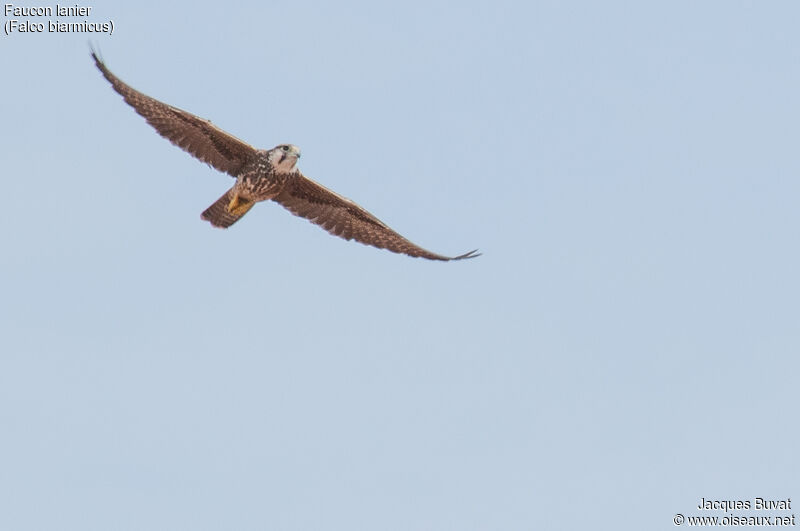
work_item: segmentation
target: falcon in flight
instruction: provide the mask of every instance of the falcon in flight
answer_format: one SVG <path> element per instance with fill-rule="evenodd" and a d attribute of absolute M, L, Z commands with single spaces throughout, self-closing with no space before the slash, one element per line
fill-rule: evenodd
<path fill-rule="evenodd" d="M 92 56 L 97 67 L 112 86 L 159 134 L 198 159 L 237 179 L 234 185 L 202 213 L 202 217 L 216 227 L 227 228 L 239 220 L 258 202 L 272 199 L 294 214 L 303 217 L 320 226 L 330 233 L 348 240 L 353 239 L 364 244 L 411 256 L 442 261 L 459 260 L 479 256 L 476 250 L 454 257 L 443 256 L 419 247 L 399 234 L 354 202 L 305 177 L 296 167 L 301 152 L 296 145 L 282 144 L 269 150 L 257 149 L 216 127 L 209 121 L 150 97 L 134 89 L 115 76 L 93 51 Z"/>

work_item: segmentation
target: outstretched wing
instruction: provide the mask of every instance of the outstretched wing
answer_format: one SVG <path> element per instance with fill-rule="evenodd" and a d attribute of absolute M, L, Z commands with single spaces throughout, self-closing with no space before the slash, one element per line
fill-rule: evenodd
<path fill-rule="evenodd" d="M 479 256 L 476 250 L 454 257 L 449 257 L 430 252 L 414 244 L 390 228 L 374 216 L 352 201 L 337 194 L 297 172 L 297 176 L 289 180 L 280 194 L 272 199 L 282 205 L 294 214 L 303 217 L 320 226 L 332 234 L 348 240 L 353 239 L 361 243 L 379 248 L 384 248 L 396 253 L 401 253 L 411 256 L 443 261 L 458 260 Z"/>
<path fill-rule="evenodd" d="M 246 162 L 256 155 L 255 148 L 216 127 L 209 121 L 175 107 L 163 103 L 132 88 L 110 72 L 96 54 L 92 53 L 96 66 L 117 92 L 161 135 L 200 160 L 220 171 L 225 172 L 235 177 Z"/>

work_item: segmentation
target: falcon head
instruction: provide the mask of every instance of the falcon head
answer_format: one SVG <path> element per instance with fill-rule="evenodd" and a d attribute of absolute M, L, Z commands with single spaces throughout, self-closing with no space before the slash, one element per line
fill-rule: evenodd
<path fill-rule="evenodd" d="M 300 157 L 300 150 L 297 146 L 290 144 L 283 144 L 275 147 L 268 152 L 268 159 L 275 169 L 276 173 L 289 173 L 294 171 L 296 162 Z"/>

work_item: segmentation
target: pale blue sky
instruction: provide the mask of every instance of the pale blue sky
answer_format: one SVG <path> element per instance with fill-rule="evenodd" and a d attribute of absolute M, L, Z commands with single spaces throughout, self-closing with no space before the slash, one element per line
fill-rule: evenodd
<path fill-rule="evenodd" d="M 302 147 L 304 173 L 360 203 L 409 238 L 436 252 L 455 254 L 479 247 L 483 257 L 447 264 L 421 261 L 340 240 L 273 204 L 260 205 L 228 232 L 214 229 L 199 216 L 232 182 L 163 140 L 115 94 L 90 61 L 86 34 L 1 36 L 3 208 L 0 212 L 0 529 L 17 530 L 397 530 L 668 529 L 675 513 L 693 514 L 700 499 L 800 498 L 797 419 L 800 325 L 800 156 L 800 9 L 795 2 L 720 2 L 280 3 L 94 3 L 91 21 L 115 20 L 115 34 L 92 37 L 112 71 L 137 89 L 202 116 L 260 148 L 288 141 Z"/>

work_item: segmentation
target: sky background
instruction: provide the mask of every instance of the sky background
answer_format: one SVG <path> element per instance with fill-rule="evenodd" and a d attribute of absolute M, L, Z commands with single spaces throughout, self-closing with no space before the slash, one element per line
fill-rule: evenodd
<path fill-rule="evenodd" d="M 795 499 L 800 503 L 798 354 L 800 350 L 800 156 L 800 6 L 795 2 L 334 2 L 149 2 L 92 4 L 92 15 L 67 21 L 115 22 L 115 34 L 17 34 L 0 36 L 3 207 L 0 213 L 0 528 L 7 530 L 394 530 L 671 529 L 674 514 L 725 516 L 725 512 L 696 510 L 699 500 Z M 468 262 L 429 263 L 335 238 L 272 203 L 261 204 L 227 232 L 212 228 L 199 217 L 233 182 L 160 138 L 110 87 L 88 57 L 90 37 L 113 72 L 140 91 L 204 117 L 259 148 L 292 142 L 304 150 L 299 166 L 306 175 L 353 199 L 421 246 L 452 256 L 478 247 L 484 255 Z"/>

